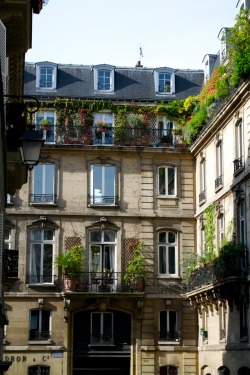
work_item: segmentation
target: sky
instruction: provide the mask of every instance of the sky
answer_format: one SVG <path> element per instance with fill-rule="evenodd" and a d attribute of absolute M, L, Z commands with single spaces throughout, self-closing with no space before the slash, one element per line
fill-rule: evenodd
<path fill-rule="evenodd" d="M 202 61 L 206 54 L 216 54 L 220 48 L 218 37 L 219 31 L 224 27 L 233 27 L 237 13 L 236 5 L 239 0 L 113 0 L 49 0 L 39 15 L 33 14 L 33 27 L 32 48 L 26 53 L 26 62 L 48 61 L 63 64 L 89 65 L 106 64 L 122 67 L 134 67 L 139 60 L 144 67 L 154 68 L 161 67 L 168 67 L 176 69 L 204 69 Z M 142 51 L 142 57 L 140 53 L 140 47 Z"/>

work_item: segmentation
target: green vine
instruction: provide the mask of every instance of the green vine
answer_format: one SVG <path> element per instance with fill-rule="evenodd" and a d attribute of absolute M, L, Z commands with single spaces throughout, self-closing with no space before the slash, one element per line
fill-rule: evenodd
<path fill-rule="evenodd" d="M 210 257 L 213 257 L 215 254 L 215 202 L 205 209 L 205 235 L 206 247 L 206 251 L 204 255 L 205 258 L 204 261 L 206 264 L 209 260 L 210 262 Z"/>

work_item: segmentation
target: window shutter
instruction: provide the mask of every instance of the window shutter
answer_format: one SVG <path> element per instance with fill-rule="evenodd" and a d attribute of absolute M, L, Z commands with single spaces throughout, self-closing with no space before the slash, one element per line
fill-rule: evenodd
<path fill-rule="evenodd" d="M 3 94 L 6 94 L 6 29 L 4 25 L 0 19 L 0 60 L 1 70 L 3 89 Z"/>

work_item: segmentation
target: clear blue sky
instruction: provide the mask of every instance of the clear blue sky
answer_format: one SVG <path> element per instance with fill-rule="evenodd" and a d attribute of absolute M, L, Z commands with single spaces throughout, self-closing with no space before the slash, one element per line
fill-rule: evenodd
<path fill-rule="evenodd" d="M 140 61 L 146 67 L 160 67 L 165 66 L 173 68 L 203 69 L 202 59 L 208 53 L 217 53 L 220 47 L 220 43 L 217 37 L 221 27 L 230 27 L 234 25 L 237 12 L 236 5 L 238 0 L 105 0 L 50 0 L 39 15 L 33 15 L 33 35 L 32 48 L 26 55 L 26 61 L 30 62 L 47 61 L 58 63 L 67 63 L 88 65 L 105 63 L 117 66 L 133 67 L 140 58 L 140 47 L 142 47 L 143 56 Z"/>

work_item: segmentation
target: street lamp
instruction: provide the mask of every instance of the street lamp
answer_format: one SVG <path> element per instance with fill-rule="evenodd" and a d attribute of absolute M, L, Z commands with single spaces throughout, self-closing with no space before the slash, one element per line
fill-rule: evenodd
<path fill-rule="evenodd" d="M 27 166 L 29 170 L 32 170 L 34 166 L 38 165 L 41 150 L 42 146 L 43 145 L 45 141 L 41 132 L 34 130 L 25 130 L 20 140 L 20 145 L 19 147 L 22 163 Z"/>

